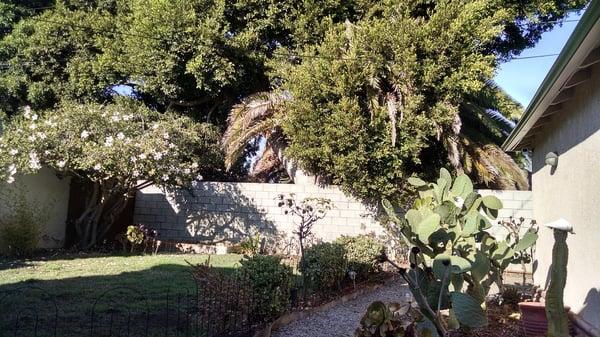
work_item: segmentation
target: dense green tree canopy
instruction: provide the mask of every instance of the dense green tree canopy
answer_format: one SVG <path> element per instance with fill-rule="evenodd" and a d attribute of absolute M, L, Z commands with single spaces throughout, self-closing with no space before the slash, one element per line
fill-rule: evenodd
<path fill-rule="evenodd" d="M 131 86 L 136 97 L 154 111 L 182 113 L 225 129 L 228 112 L 245 97 L 278 88 L 290 93 L 279 135 L 289 147 L 288 155 L 312 172 L 368 198 L 394 195 L 407 175 L 445 165 L 472 173 L 482 185 L 498 185 L 498 177 L 509 175 L 514 187 L 517 174 L 512 167 L 493 162 L 497 148 L 484 148 L 504 137 L 501 124 L 487 113 L 490 108 L 499 110 L 502 117 L 516 117 L 518 108 L 489 82 L 498 63 L 515 55 L 538 40 L 541 33 L 553 27 L 569 10 L 583 7 L 585 0 L 482 1 L 478 0 L 328 0 L 324 1 L 264 0 L 90 0 L 28 1 L 6 0 L 0 6 L 0 113 L 12 116 L 26 104 L 37 110 L 48 110 L 63 101 L 107 103 L 115 98 L 115 85 Z M 254 149 L 248 146 L 238 153 L 247 154 Z"/>

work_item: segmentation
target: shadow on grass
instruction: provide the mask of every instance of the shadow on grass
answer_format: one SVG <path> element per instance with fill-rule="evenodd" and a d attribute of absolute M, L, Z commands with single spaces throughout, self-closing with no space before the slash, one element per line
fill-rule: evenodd
<path fill-rule="evenodd" d="M 207 290 L 196 286 L 189 266 L 173 264 L 162 264 L 144 270 L 110 275 L 68 278 L 53 280 L 31 280 L 0 286 L 0 336 L 168 336 L 200 336 L 202 331 L 206 331 L 207 317 L 198 314 L 200 302 L 204 299 L 214 297 Z M 234 299 L 239 289 L 226 289 L 220 296 L 229 296 Z M 213 267 L 225 273 L 233 273 L 235 268 Z"/>

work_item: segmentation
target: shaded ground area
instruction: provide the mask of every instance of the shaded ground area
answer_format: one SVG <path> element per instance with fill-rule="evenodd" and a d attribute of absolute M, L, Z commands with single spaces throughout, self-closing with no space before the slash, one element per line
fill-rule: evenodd
<path fill-rule="evenodd" d="M 352 336 L 367 308 L 372 302 L 380 300 L 386 302 L 401 302 L 406 300 L 406 294 L 409 292 L 407 286 L 403 285 L 399 279 L 395 279 L 383 287 L 349 302 L 343 303 L 328 310 L 315 313 L 303 319 L 294 322 L 274 332 L 271 336 L 278 337 L 350 337 Z"/>
<path fill-rule="evenodd" d="M 19 336 L 34 333 L 37 328 L 37 336 L 89 336 L 118 335 L 128 336 L 145 335 L 145 327 L 164 327 L 167 319 L 169 328 L 177 335 L 177 330 L 193 328 L 198 297 L 202 296 L 202 289 L 197 289 L 188 263 L 195 264 L 206 262 L 208 255 L 162 255 L 128 256 L 84 255 L 77 254 L 36 260 L 0 260 L 0 331 L 20 330 Z M 233 272 L 239 265 L 240 255 L 212 255 L 209 264 L 226 272 Z M 160 334 L 148 333 L 149 337 L 155 335 L 168 336 L 166 329 L 161 329 Z M 107 330 L 114 327 L 114 333 Z"/>

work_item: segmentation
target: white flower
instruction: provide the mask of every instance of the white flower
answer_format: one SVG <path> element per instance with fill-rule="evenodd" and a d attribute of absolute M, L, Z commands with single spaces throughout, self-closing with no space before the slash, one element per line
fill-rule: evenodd
<path fill-rule="evenodd" d="M 57 166 L 62 169 L 66 165 L 66 161 L 62 160 L 61 160 L 57 162 Z"/>
<path fill-rule="evenodd" d="M 101 164 L 96 164 L 93 168 L 94 170 L 99 171 L 100 171 L 102 167 Z"/>
<path fill-rule="evenodd" d="M 29 155 L 30 160 L 29 165 L 31 169 L 36 170 L 41 168 L 41 167 L 37 154 L 34 152 L 30 152 Z"/>
<path fill-rule="evenodd" d="M 162 180 L 164 181 L 168 181 L 169 179 L 169 175 L 165 174 L 162 176 Z"/>
<path fill-rule="evenodd" d="M 168 133 L 166 131 L 163 135 L 163 138 L 166 140 L 168 140 L 170 137 Z"/>
<path fill-rule="evenodd" d="M 113 142 L 114 140 L 112 136 L 109 136 L 105 138 L 105 146 L 109 147 L 113 145 Z"/>
<path fill-rule="evenodd" d="M 42 132 L 38 132 L 37 134 L 36 132 L 37 137 L 43 140 L 47 138 L 46 134 Z"/>
<path fill-rule="evenodd" d="M 122 140 L 126 137 L 125 136 L 122 132 L 119 132 L 117 135 L 117 139 Z"/>
<path fill-rule="evenodd" d="M 17 172 L 16 166 L 13 164 L 11 164 L 8 168 L 8 172 L 10 176 L 12 176 L 16 174 Z"/>
<path fill-rule="evenodd" d="M 169 143 L 168 146 L 168 148 L 173 149 L 175 149 L 177 146 L 175 144 L 171 143 Z"/>
<path fill-rule="evenodd" d="M 123 118 L 124 121 L 128 121 L 133 118 L 133 115 L 129 114 L 130 115 L 124 115 Z"/>
<path fill-rule="evenodd" d="M 12 184 L 15 180 L 13 176 L 9 176 L 6 181 L 8 184 Z"/>
<path fill-rule="evenodd" d="M 192 171 L 188 168 L 185 168 L 183 171 L 184 174 L 190 174 L 191 172 Z"/>
<path fill-rule="evenodd" d="M 198 163 L 195 162 L 191 164 L 191 168 L 193 169 L 197 169 L 198 167 Z"/>
<path fill-rule="evenodd" d="M 163 155 L 161 152 L 155 152 L 153 156 L 155 160 L 159 160 L 162 159 Z"/>
<path fill-rule="evenodd" d="M 143 160 L 147 158 L 146 154 L 143 153 L 139 155 L 139 158 Z"/>
<path fill-rule="evenodd" d="M 28 119 L 31 117 L 31 108 L 29 106 L 25 106 L 24 109 L 24 117 Z"/>
<path fill-rule="evenodd" d="M 44 153 L 46 156 L 50 155 L 50 151 L 49 150 L 45 150 Z"/>
<path fill-rule="evenodd" d="M 120 116 L 117 114 L 115 114 L 111 117 L 112 121 L 113 121 L 117 122 L 121 120 Z"/>
<path fill-rule="evenodd" d="M 158 128 L 158 124 L 156 123 L 155 122 L 152 126 L 153 131 L 154 130 Z"/>
<path fill-rule="evenodd" d="M 19 151 L 15 149 L 11 149 L 9 152 L 10 155 L 13 156 L 17 154 L 18 154 Z"/>
<path fill-rule="evenodd" d="M 31 119 L 34 121 L 38 119 L 38 115 L 36 114 L 35 114 L 31 116 Z"/>
<path fill-rule="evenodd" d="M 196 178 L 197 181 L 202 181 L 203 180 L 203 176 L 199 174 L 198 174 Z"/>
<path fill-rule="evenodd" d="M 138 177 L 140 175 L 139 171 L 135 170 L 133 170 L 132 173 L 133 177 Z"/>
<path fill-rule="evenodd" d="M 31 123 L 29 127 L 30 130 L 35 130 L 37 126 L 36 125 L 35 123 Z"/>
<path fill-rule="evenodd" d="M 134 156 L 131 157 L 131 162 L 135 163 L 137 160 L 138 159 Z"/>
<path fill-rule="evenodd" d="M 87 139 L 89 137 L 90 133 L 86 130 L 84 130 L 83 132 L 82 130 L 80 137 L 81 135 L 81 139 Z"/>
<path fill-rule="evenodd" d="M 33 135 L 31 135 L 27 137 L 29 138 L 27 139 L 31 142 L 34 142 L 36 139 L 37 138 Z"/>

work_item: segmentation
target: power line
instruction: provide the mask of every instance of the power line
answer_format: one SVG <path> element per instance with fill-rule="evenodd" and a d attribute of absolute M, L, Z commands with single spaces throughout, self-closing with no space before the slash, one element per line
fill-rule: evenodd
<path fill-rule="evenodd" d="M 530 59 L 543 58 L 556 56 L 560 55 L 558 53 L 554 53 L 552 54 L 534 55 L 531 56 L 517 57 L 512 58 L 511 60 L 517 60 Z"/>

